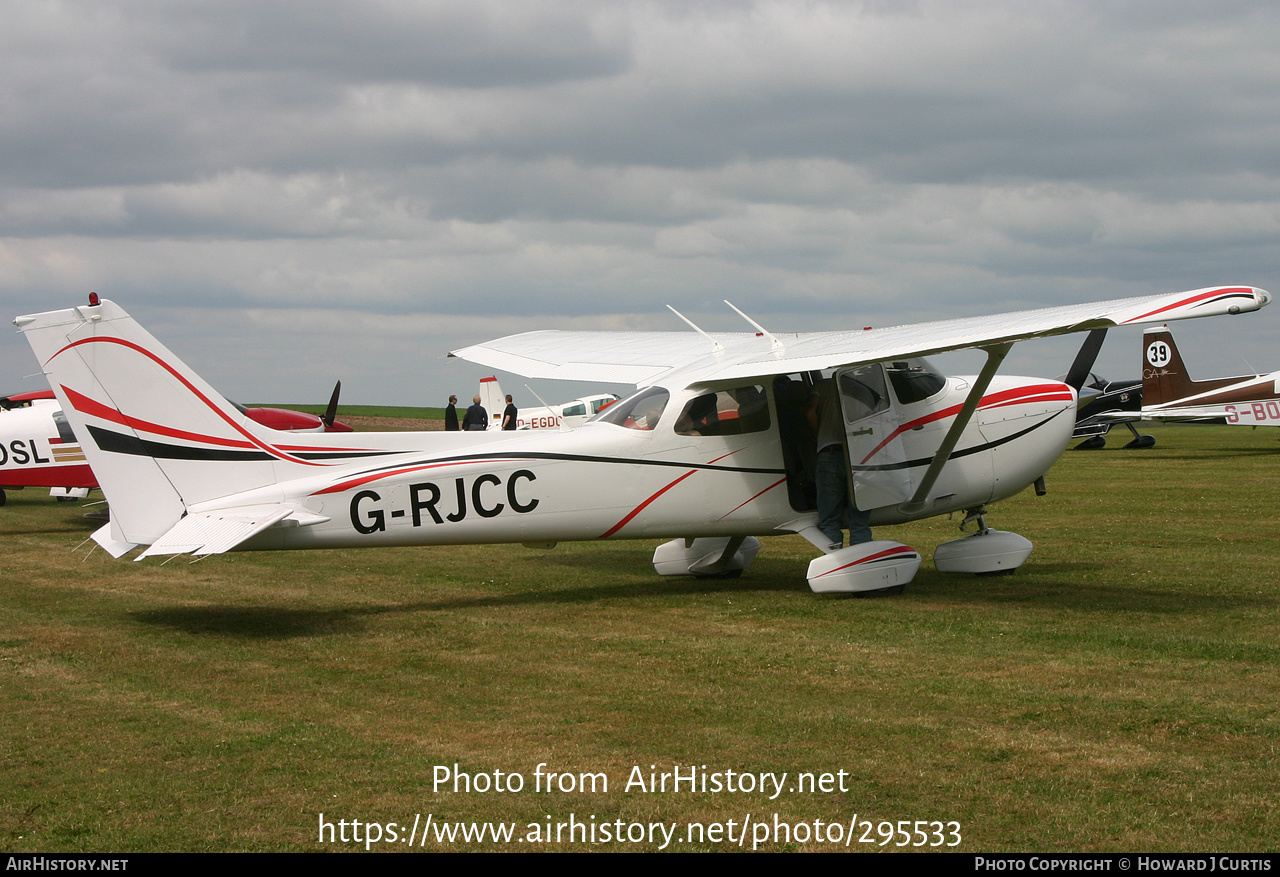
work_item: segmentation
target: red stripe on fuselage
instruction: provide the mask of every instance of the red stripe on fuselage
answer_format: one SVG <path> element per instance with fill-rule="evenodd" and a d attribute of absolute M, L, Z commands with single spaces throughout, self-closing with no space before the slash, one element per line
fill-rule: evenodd
<path fill-rule="evenodd" d="M 598 538 L 609 538 L 634 518 L 649 505 L 665 493 L 698 471 L 694 468 L 665 486 L 645 500 L 611 528 Z M 706 465 L 712 465 L 743 449 L 739 448 L 715 458 Z"/>
<path fill-rule="evenodd" d="M 978 405 L 979 410 L 1043 401 L 1068 401 L 1072 398 L 1070 390 L 1058 382 L 1012 388 L 983 396 Z M 874 456 L 890 442 L 904 432 L 926 424 L 957 415 L 962 408 L 963 404 L 957 404 L 921 417 L 900 426 L 874 448 L 860 461 L 860 465 L 864 464 Z"/>
<path fill-rule="evenodd" d="M 0 487 L 40 487 L 95 488 L 99 486 L 88 464 L 67 465 L 11 468 L 0 470 Z"/>
<path fill-rule="evenodd" d="M 662 495 L 698 471 L 694 468 L 662 488 L 645 500 L 611 528 L 598 538 L 607 538 L 613 535 L 629 522 L 648 506 Z"/>
<path fill-rule="evenodd" d="M 366 475 L 346 480 L 312 493 L 312 496 L 341 492 L 386 478 L 418 471 L 455 466 L 475 465 L 482 462 L 486 464 L 516 462 L 516 459 L 507 459 L 487 458 L 481 461 L 474 460 L 452 461 L 414 465 Z"/>
<path fill-rule="evenodd" d="M 722 520 L 756 499 L 785 482 L 786 477 L 768 486 L 755 495 L 748 499 L 717 519 L 717 521 Z"/>

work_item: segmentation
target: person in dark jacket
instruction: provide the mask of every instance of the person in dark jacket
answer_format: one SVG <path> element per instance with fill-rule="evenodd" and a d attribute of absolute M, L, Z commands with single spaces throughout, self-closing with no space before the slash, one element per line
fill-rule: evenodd
<path fill-rule="evenodd" d="M 459 431 L 459 422 L 456 407 L 457 398 L 456 395 L 451 395 L 448 401 L 448 405 L 445 410 L 444 417 L 445 431 Z"/>
<path fill-rule="evenodd" d="M 505 396 L 507 405 L 504 410 L 503 419 L 501 427 L 502 430 L 514 430 L 517 428 L 518 410 L 514 404 L 511 395 Z"/>
<path fill-rule="evenodd" d="M 488 414 L 486 410 L 481 404 L 481 397 L 477 394 L 473 399 L 473 405 L 468 408 L 463 421 L 463 431 L 482 431 L 488 429 Z"/>

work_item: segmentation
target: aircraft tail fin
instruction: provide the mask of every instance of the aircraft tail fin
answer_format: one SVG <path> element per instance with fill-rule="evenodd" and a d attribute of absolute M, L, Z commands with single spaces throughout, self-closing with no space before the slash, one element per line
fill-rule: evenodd
<path fill-rule="evenodd" d="M 488 429 L 501 429 L 502 415 L 506 404 L 504 394 L 496 376 L 481 378 L 478 393 L 481 399 L 481 403 L 487 412 L 489 417 Z"/>
<path fill-rule="evenodd" d="M 1193 380 L 1190 376 L 1168 326 L 1148 327 L 1143 334 L 1143 385 L 1142 402 L 1144 409 L 1149 409 L 1186 403 L 1189 398 L 1199 396 L 1233 385 L 1250 376 Z"/>
<path fill-rule="evenodd" d="M 20 317 L 14 321 L 31 345 L 111 506 L 110 531 L 101 535 L 116 548 L 156 542 L 176 525 L 190 506 L 277 483 L 276 464 L 287 461 L 304 465 L 308 462 L 271 444 L 271 432 L 249 420 L 114 303 L 91 296 L 91 305 Z"/>
<path fill-rule="evenodd" d="M 1142 339 L 1143 359 L 1143 406 L 1153 407 L 1187 397 L 1195 391 L 1195 383 L 1189 376 L 1168 326 L 1161 325 L 1145 328 Z"/>

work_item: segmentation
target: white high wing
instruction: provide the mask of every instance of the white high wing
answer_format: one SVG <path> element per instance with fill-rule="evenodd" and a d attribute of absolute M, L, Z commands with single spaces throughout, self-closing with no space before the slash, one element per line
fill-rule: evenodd
<path fill-rule="evenodd" d="M 774 336 L 761 333 L 534 332 L 460 350 L 458 356 L 527 376 L 632 383 L 642 388 L 574 431 L 289 435 L 286 441 L 248 420 L 117 306 L 107 302 L 18 318 L 111 504 L 111 521 L 93 537 L 115 556 L 148 544 L 140 555 L 359 546 L 517 542 L 543 547 L 565 540 L 668 538 L 653 560 L 663 574 L 738 575 L 760 547 L 756 536 L 799 532 L 825 553 L 809 565 L 808 584 L 816 591 L 862 591 L 898 588 L 913 577 L 921 555 L 897 542 L 877 541 L 834 550 L 816 527 L 800 408 L 815 377 L 833 369 L 844 419 L 853 500 L 877 526 L 962 510 L 978 531 L 939 547 L 933 559 L 940 570 L 987 572 L 1010 570 L 1025 561 L 1031 543 L 1014 534 L 985 529 L 985 506 L 1037 482 L 1064 449 L 1074 425 L 1075 392 L 1054 380 L 996 376 L 999 363 L 1018 340 L 1112 326 L 1252 311 L 1270 302 L 1270 293 L 1250 287 L 1219 288 L 872 330 Z M 986 350 L 988 362 L 976 377 L 944 377 L 918 356 L 964 348 Z"/>

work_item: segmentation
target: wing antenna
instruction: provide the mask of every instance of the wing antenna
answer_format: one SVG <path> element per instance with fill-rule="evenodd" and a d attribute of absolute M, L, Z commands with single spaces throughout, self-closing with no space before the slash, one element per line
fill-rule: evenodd
<path fill-rule="evenodd" d="M 545 401 L 531 386 L 526 383 L 524 386 L 532 393 L 545 408 L 551 409 L 553 407 Z"/>
<path fill-rule="evenodd" d="M 754 320 L 727 300 L 723 302 L 755 328 L 760 333 L 771 340 L 771 349 L 776 352 L 784 350 L 785 346 L 780 340 Z"/>
<path fill-rule="evenodd" d="M 725 348 L 718 342 L 677 310 L 668 304 L 668 309 L 710 342 L 715 353 L 722 353 Z"/>

